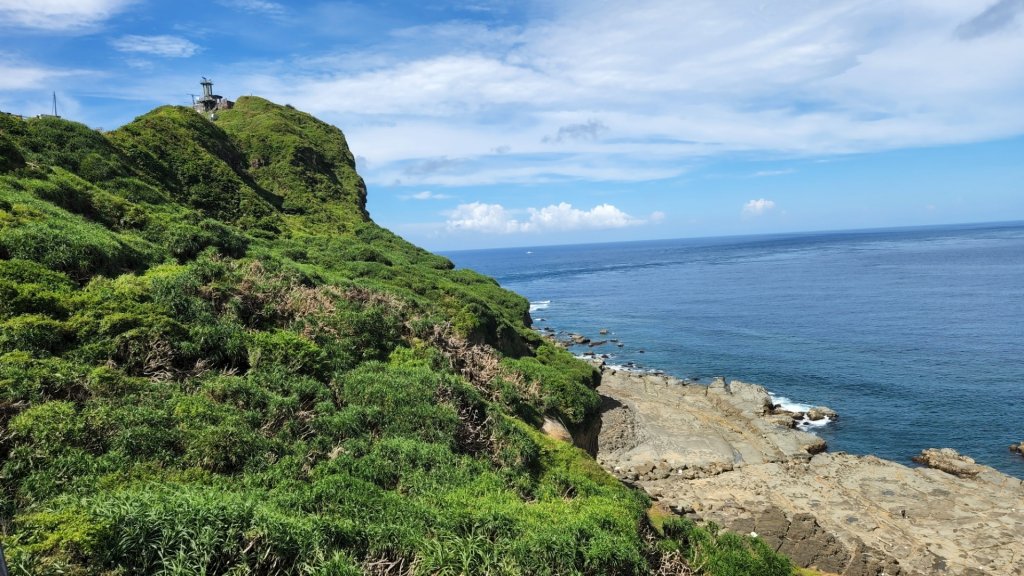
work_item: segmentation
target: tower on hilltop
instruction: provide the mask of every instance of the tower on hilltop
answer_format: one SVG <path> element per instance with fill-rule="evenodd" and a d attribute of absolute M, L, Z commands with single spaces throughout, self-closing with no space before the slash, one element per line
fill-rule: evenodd
<path fill-rule="evenodd" d="M 226 99 L 219 95 L 213 94 L 213 81 L 203 76 L 201 84 L 203 88 L 203 94 L 199 99 L 195 99 L 193 103 L 193 107 L 197 112 L 205 114 L 214 112 L 218 110 L 225 110 L 233 107 L 234 102 Z"/>

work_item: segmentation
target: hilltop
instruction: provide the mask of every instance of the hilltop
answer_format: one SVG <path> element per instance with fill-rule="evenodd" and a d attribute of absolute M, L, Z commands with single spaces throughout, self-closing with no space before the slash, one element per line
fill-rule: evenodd
<path fill-rule="evenodd" d="M 760 541 L 699 528 L 687 520 L 648 517 L 649 498 L 605 473 L 584 450 L 542 434 L 544 424 L 559 423 L 584 446 L 600 426 L 599 372 L 531 330 L 527 301 L 485 277 L 407 243 L 371 221 L 365 206 L 367 192 L 342 131 L 290 107 L 246 96 L 212 121 L 185 107 L 162 106 L 107 134 L 58 118 L 21 119 L 0 113 L 0 529 L 14 574 L 667 574 L 695 561 L 708 573 L 787 574 L 790 566 Z"/>

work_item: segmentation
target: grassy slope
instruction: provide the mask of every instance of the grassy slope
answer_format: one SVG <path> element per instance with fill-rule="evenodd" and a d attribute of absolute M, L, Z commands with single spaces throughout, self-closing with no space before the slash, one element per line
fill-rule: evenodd
<path fill-rule="evenodd" d="M 364 190 L 342 132 L 293 109 L 250 96 L 212 123 L 186 108 L 161 107 L 108 135 L 51 117 L 24 121 L 0 114 L 0 527 L 15 574 L 340 574 L 357 573 L 624 574 L 649 572 L 672 546 L 644 540 L 646 498 L 618 484 L 581 451 L 541 436 L 535 427 L 546 413 L 578 426 L 596 417 L 595 372 L 537 338 L 528 327 L 528 303 L 486 278 L 412 246 L 368 220 Z"/>

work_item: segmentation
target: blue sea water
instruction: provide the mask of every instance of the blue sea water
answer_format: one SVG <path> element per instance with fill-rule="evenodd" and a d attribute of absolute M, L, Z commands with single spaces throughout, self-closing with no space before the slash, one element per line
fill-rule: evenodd
<path fill-rule="evenodd" d="M 827 405 L 841 414 L 837 421 L 814 430 L 828 441 L 831 450 L 875 455 L 905 463 L 923 448 L 948 446 L 1009 474 L 1024 478 L 1024 458 L 1007 450 L 1009 444 L 1024 441 L 1024 223 L 638 242 L 450 252 L 445 254 L 458 265 L 495 277 L 503 286 L 530 299 L 535 328 L 582 333 L 595 339 L 614 338 L 625 344 L 576 349 L 610 354 L 609 364 L 632 364 L 706 382 L 715 375 L 762 384 L 778 398 L 809 405 Z"/>

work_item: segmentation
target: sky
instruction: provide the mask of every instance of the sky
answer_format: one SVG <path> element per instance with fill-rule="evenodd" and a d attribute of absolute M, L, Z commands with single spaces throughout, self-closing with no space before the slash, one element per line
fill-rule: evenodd
<path fill-rule="evenodd" d="M 0 110 L 26 115 L 49 112 L 56 91 L 60 115 L 96 128 L 113 129 L 161 104 L 189 105 L 203 75 L 214 80 L 214 91 L 230 99 L 250 94 L 293 105 L 343 129 L 369 188 L 368 208 L 374 220 L 426 248 L 437 250 L 1024 220 L 1024 0 L 597 0 L 302 2 L 259 0 L 0 0 Z"/>

